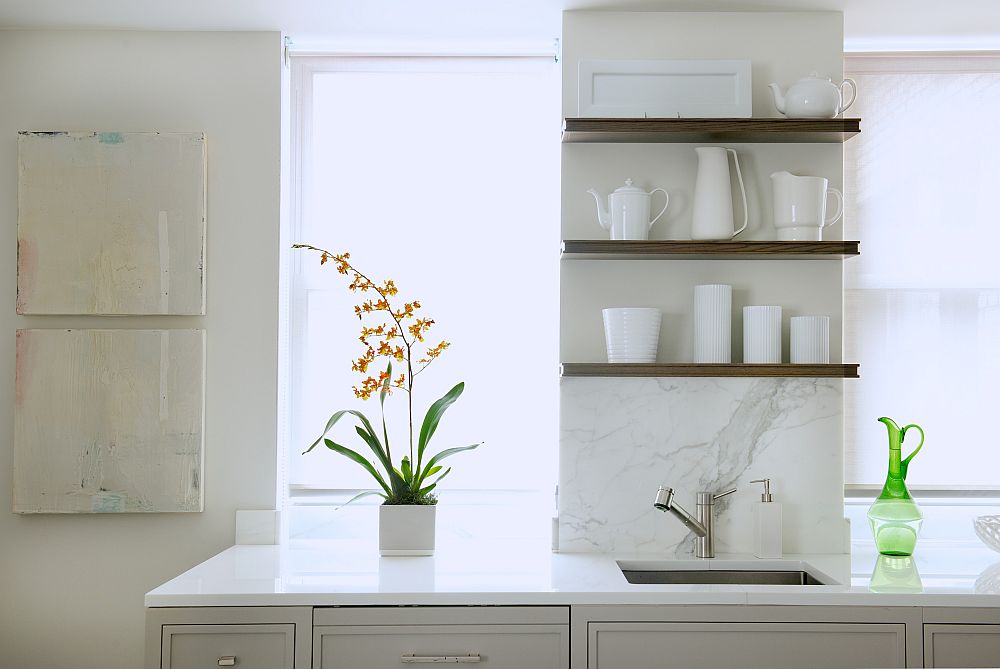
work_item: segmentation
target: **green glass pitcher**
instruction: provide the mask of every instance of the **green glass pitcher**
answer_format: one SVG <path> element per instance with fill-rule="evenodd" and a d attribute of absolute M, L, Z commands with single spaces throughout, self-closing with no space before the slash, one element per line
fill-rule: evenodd
<path fill-rule="evenodd" d="M 901 428 L 889 417 L 878 418 L 887 428 L 889 439 L 889 466 L 886 481 L 881 493 L 869 509 L 868 518 L 874 535 L 876 546 L 880 554 L 892 556 L 909 556 L 913 553 L 922 522 L 922 513 L 906 488 L 905 481 L 910 461 L 920 450 L 924 442 L 924 432 L 917 424 L 910 424 Z M 902 446 L 907 430 L 914 428 L 921 434 L 920 444 L 904 459 L 901 455 Z"/>

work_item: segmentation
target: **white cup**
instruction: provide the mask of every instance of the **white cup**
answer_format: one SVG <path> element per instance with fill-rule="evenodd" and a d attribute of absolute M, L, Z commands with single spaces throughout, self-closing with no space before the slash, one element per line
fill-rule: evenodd
<path fill-rule="evenodd" d="M 732 287 L 728 285 L 713 284 L 711 285 L 696 285 L 694 291 L 694 363 L 731 363 L 731 333 Z"/>
<path fill-rule="evenodd" d="M 774 364 L 781 363 L 781 333 L 782 311 L 780 306 L 745 306 L 743 310 L 743 357 L 744 363 L 759 363 Z"/>
<path fill-rule="evenodd" d="M 800 316 L 790 318 L 790 359 L 793 364 L 824 364 L 829 363 L 829 329 L 830 319 L 826 316 Z"/>
<path fill-rule="evenodd" d="M 843 211 L 843 196 L 839 190 L 828 187 L 828 180 L 822 177 L 798 176 L 785 172 L 777 172 L 771 175 L 773 195 L 773 221 L 779 241 L 820 241 L 822 237 L 822 229 L 831 225 L 841 218 Z M 827 217 L 827 197 L 831 194 L 837 198 L 836 212 Z"/>
<path fill-rule="evenodd" d="M 660 310 L 653 308 L 625 307 L 602 309 L 605 331 L 607 355 L 609 363 L 652 363 L 656 361 L 659 332 L 662 317 Z"/>

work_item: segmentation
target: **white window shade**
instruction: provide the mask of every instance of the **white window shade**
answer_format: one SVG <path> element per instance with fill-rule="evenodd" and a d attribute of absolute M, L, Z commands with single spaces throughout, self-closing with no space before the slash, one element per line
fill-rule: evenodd
<path fill-rule="evenodd" d="M 846 384 L 847 484 L 876 484 L 884 481 L 887 455 L 886 429 L 875 420 L 886 414 L 901 423 L 919 423 L 927 433 L 926 445 L 909 470 L 908 485 L 956 489 L 1000 489 L 1000 452 L 987 426 L 1000 400 L 1000 266 L 995 257 L 1000 244 L 1000 203 L 996 198 L 1000 177 L 1000 58 L 848 57 L 846 71 L 859 84 L 858 102 L 849 114 L 861 116 L 863 133 L 844 145 L 848 209 L 844 234 L 862 241 L 862 256 L 845 262 L 845 357 L 861 362 L 862 379 Z"/>
<path fill-rule="evenodd" d="M 443 489 L 508 490 L 552 490 L 556 479 L 558 400 L 557 396 L 559 104 L 558 66 L 549 58 L 400 58 L 298 58 L 292 63 L 300 193 L 291 240 L 351 254 L 351 261 L 374 280 L 392 278 L 400 289 L 400 300 L 420 300 L 422 315 L 437 321 L 429 335 L 432 344 L 444 338 L 453 345 L 416 380 L 414 400 L 416 431 L 427 407 L 458 381 L 466 382 L 465 394 L 445 413 L 430 450 L 486 442 L 479 450 L 460 454 L 445 462 L 456 468 L 442 484 Z M 321 267 L 317 256 L 295 251 L 290 261 L 288 425 L 289 441 L 288 483 L 294 488 L 371 489 L 372 479 L 357 465 L 329 451 L 298 455 L 318 435 L 329 416 L 338 409 L 359 408 L 378 420 L 378 399 L 361 402 L 350 388 L 362 380 L 349 366 L 362 352 L 353 307 L 359 300 L 331 264 Z M 396 460 L 407 450 L 406 393 L 398 391 L 386 402 L 391 446 Z M 333 434 L 337 442 L 368 452 L 346 420 Z"/>

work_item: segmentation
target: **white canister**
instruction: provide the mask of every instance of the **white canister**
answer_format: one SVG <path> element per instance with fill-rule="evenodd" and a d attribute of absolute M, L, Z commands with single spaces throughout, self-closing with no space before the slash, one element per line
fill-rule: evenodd
<path fill-rule="evenodd" d="M 743 363 L 774 364 L 781 363 L 781 333 L 782 311 L 780 306 L 745 306 L 743 310 Z"/>
<path fill-rule="evenodd" d="M 661 319 L 660 309 L 635 307 L 621 307 L 602 309 L 605 332 L 608 363 L 652 363 L 656 361 L 657 350 Z"/>
<path fill-rule="evenodd" d="M 829 364 L 829 330 L 830 318 L 826 316 L 800 316 L 790 318 L 790 359 L 793 364 Z"/>
<path fill-rule="evenodd" d="M 732 288 L 729 284 L 695 285 L 694 294 L 694 363 L 731 363 L 731 332 Z"/>

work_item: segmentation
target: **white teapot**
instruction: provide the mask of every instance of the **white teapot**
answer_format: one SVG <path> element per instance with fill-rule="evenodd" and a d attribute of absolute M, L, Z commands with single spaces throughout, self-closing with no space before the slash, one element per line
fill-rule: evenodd
<path fill-rule="evenodd" d="M 649 192 L 632 185 L 632 179 L 627 179 L 624 186 L 618 188 L 606 198 L 609 205 L 605 208 L 602 195 L 592 188 L 586 191 L 593 196 L 597 204 L 598 218 L 601 227 L 611 232 L 611 240 L 646 240 L 651 227 L 666 210 L 669 203 L 669 194 L 663 188 L 656 188 Z M 664 206 L 656 216 L 650 220 L 652 194 L 658 191 L 662 192 L 665 197 Z"/>
<path fill-rule="evenodd" d="M 846 78 L 839 87 L 828 78 L 819 76 L 816 72 L 812 72 L 809 76 L 801 79 L 789 88 L 783 95 L 780 88 L 776 83 L 769 84 L 777 111 L 789 118 L 834 118 L 849 108 L 856 101 L 857 91 L 856 83 L 852 79 Z M 844 85 L 849 85 L 851 89 L 851 100 L 845 104 L 843 90 Z"/>

